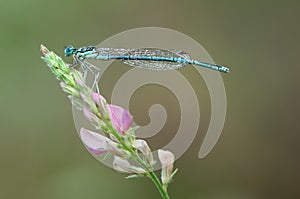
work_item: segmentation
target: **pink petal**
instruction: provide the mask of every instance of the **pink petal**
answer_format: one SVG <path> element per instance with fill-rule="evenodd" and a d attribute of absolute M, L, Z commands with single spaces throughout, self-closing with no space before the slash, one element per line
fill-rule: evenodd
<path fill-rule="evenodd" d="M 87 107 L 87 106 L 84 105 L 83 107 L 83 111 L 84 115 L 88 120 L 92 120 L 95 116 Z"/>
<path fill-rule="evenodd" d="M 113 168 L 116 170 L 117 170 L 121 172 L 130 173 L 130 168 L 131 166 L 129 162 L 128 161 L 121 158 L 117 156 L 114 156 L 113 164 Z"/>
<path fill-rule="evenodd" d="M 129 129 L 132 124 L 132 117 L 128 110 L 123 109 L 124 111 L 122 117 L 121 129 L 125 132 Z"/>
<path fill-rule="evenodd" d="M 147 154 L 151 152 L 151 151 L 146 141 L 145 140 L 137 139 L 139 140 L 135 140 L 132 145 L 144 154 Z"/>
<path fill-rule="evenodd" d="M 87 130 L 83 128 L 81 128 L 80 132 L 80 136 L 82 141 L 92 153 L 96 154 L 100 154 L 106 152 L 107 146 L 107 142 L 108 138 L 97 133 L 90 131 Z"/>
<path fill-rule="evenodd" d="M 128 173 L 143 173 L 147 172 L 142 168 L 133 166 L 128 161 L 117 156 L 114 156 L 113 164 L 113 168 L 118 171 Z"/>
<path fill-rule="evenodd" d="M 170 151 L 162 150 L 159 149 L 158 152 L 158 156 L 161 163 L 163 167 L 165 167 L 169 165 L 172 165 L 174 161 L 175 157 L 174 156 Z"/>
<path fill-rule="evenodd" d="M 99 93 L 93 92 L 91 95 L 91 96 L 93 100 L 99 107 L 104 106 L 102 105 L 106 103 L 106 102 L 105 98 L 101 95 Z"/>
<path fill-rule="evenodd" d="M 143 140 L 137 139 L 139 140 L 135 140 L 132 145 L 141 152 L 142 152 L 142 153 L 148 161 L 148 162 L 152 164 L 153 162 L 153 158 L 151 150 L 148 145 L 146 141 L 144 140 Z"/>
<path fill-rule="evenodd" d="M 82 79 L 75 77 L 75 80 L 78 84 L 82 86 L 83 84 L 84 86 L 84 81 L 83 83 Z"/>
<path fill-rule="evenodd" d="M 91 152 L 96 155 L 98 155 L 106 152 L 108 151 L 98 149 L 94 149 L 87 146 L 87 147 L 89 150 Z"/>
<path fill-rule="evenodd" d="M 123 135 L 129 128 L 132 124 L 132 117 L 128 110 L 124 109 L 121 107 L 113 105 L 107 105 L 107 107 L 109 114 L 110 118 L 114 128 L 121 134 Z"/>
<path fill-rule="evenodd" d="M 121 131 L 120 129 L 121 125 L 120 118 L 117 116 L 120 115 L 121 110 L 115 106 L 113 105 L 107 105 L 107 107 L 109 114 L 110 118 L 114 128 L 119 132 L 122 133 L 119 131 Z"/>

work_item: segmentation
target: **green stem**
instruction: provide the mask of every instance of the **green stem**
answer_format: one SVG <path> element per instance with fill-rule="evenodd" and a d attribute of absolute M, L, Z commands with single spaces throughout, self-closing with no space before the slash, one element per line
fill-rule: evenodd
<path fill-rule="evenodd" d="M 170 199 L 170 198 L 167 192 L 163 187 L 155 173 L 153 171 L 149 171 L 149 174 L 151 179 L 156 186 L 160 193 L 163 198 L 164 199 Z"/>
<path fill-rule="evenodd" d="M 149 175 L 148 177 L 152 180 L 156 187 L 159 191 L 163 199 L 170 199 L 170 198 L 167 192 L 163 187 L 162 183 L 159 180 L 157 176 L 151 169 L 141 158 L 140 156 L 136 154 L 134 150 L 125 143 L 124 143 L 122 138 L 118 132 L 116 132 L 114 128 L 109 124 L 108 127 L 113 135 L 114 135 L 126 150 L 130 152 L 133 157 L 146 171 Z"/>
<path fill-rule="evenodd" d="M 170 199 L 170 197 L 169 197 L 167 192 L 163 187 L 163 186 L 156 175 L 144 162 L 136 153 L 133 153 L 135 157 L 135 158 L 140 165 L 148 172 L 149 176 L 159 191 L 161 195 L 163 198 L 164 199 Z"/>

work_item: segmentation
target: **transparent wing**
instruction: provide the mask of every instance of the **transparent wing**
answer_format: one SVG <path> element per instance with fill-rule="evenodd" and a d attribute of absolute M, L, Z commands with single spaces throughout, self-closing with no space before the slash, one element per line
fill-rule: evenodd
<path fill-rule="evenodd" d="M 183 63 L 169 61 L 151 60 L 137 60 L 131 59 L 133 60 L 127 59 L 129 60 L 123 60 L 124 63 L 134 67 L 151 70 L 155 70 L 159 71 L 166 70 L 173 70 L 178 69 L 187 64 Z M 171 58 L 179 58 L 190 59 L 189 55 L 186 53 L 182 51 L 176 50 L 166 50 L 150 48 L 145 48 L 141 49 L 136 49 L 129 51 L 126 55 L 134 56 L 135 57 L 150 57 Z"/>
<path fill-rule="evenodd" d="M 165 61 L 154 59 L 157 58 L 180 58 L 184 59 L 189 60 L 191 59 L 188 53 L 178 50 L 165 50 L 153 48 L 131 49 L 123 49 L 103 48 L 99 48 L 98 47 L 97 52 L 104 57 L 117 57 L 128 56 L 137 58 L 135 59 L 122 59 L 123 63 L 138 68 L 146 69 L 151 70 L 159 70 L 157 71 L 166 70 L 172 70 L 177 69 L 183 67 L 187 63 L 183 63 L 171 61 Z"/>
<path fill-rule="evenodd" d="M 115 57 L 120 56 L 124 55 L 130 51 L 130 49 L 123 49 L 107 48 L 97 48 L 96 50 L 98 54 L 105 57 L 117 56 Z"/>

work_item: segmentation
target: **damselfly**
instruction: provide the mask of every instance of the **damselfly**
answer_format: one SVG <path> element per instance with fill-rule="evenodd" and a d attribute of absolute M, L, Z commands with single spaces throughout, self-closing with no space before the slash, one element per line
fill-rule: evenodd
<path fill-rule="evenodd" d="M 65 47 L 65 55 L 68 56 L 73 55 L 76 64 L 80 62 L 83 67 L 87 66 L 84 61 L 86 59 L 109 60 L 122 60 L 126 64 L 135 67 L 144 69 L 161 71 L 164 70 L 173 70 L 181 68 L 188 64 L 196 65 L 207 68 L 222 72 L 227 73 L 229 72 L 229 68 L 220 65 L 207 63 L 191 59 L 188 53 L 180 50 L 165 50 L 153 48 L 129 49 L 100 48 L 93 46 L 82 47 L 77 49 L 71 46 Z"/>

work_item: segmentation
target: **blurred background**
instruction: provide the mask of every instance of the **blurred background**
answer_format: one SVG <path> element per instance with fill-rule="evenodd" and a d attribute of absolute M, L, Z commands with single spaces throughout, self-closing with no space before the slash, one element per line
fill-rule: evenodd
<path fill-rule="evenodd" d="M 88 198 L 92 199 L 107 198 L 160 198 L 159 194 L 149 179 L 136 179 L 126 180 L 124 174 L 120 174 L 101 164 L 89 154 L 79 140 L 74 124 L 70 102 L 61 90 L 57 81 L 40 58 L 39 44 L 43 44 L 63 57 L 63 47 L 71 43 L 75 46 L 96 45 L 112 35 L 133 28 L 148 26 L 154 26 L 174 29 L 191 37 L 203 45 L 217 63 L 230 66 L 232 73 L 222 74 L 227 94 L 228 108 L 226 121 L 222 135 L 212 152 L 204 159 L 198 159 L 198 152 L 209 123 L 210 115 L 210 101 L 208 92 L 201 76 L 196 75 L 191 67 L 179 71 L 191 81 L 201 102 L 201 118 L 199 132 L 191 147 L 175 164 L 179 171 L 169 189 L 171 198 L 199 199 L 204 198 L 214 199 L 233 198 L 243 199 L 288 198 L 300 198 L 300 160 L 299 156 L 300 146 L 299 122 L 300 112 L 298 87 L 300 83 L 299 50 L 300 36 L 300 3 L 294 0 L 278 1 L 259 0 L 247 1 L 180 1 L 176 0 L 162 1 L 119 0 L 103 1 L 76 1 L 1 0 L 0 5 L 0 52 L 1 56 L 0 91 L 0 124 L 1 128 L 0 149 L 0 198 L 45 199 Z M 170 135 L 162 139 L 154 138 L 149 141 L 154 148 L 162 146 L 178 126 L 179 116 L 176 99 L 167 89 L 150 85 L 142 88 L 133 96 L 130 110 L 140 125 L 146 125 L 148 121 L 147 109 L 152 103 L 143 103 L 143 99 L 153 100 L 166 105 L 166 110 L 170 116 L 161 134 Z M 118 72 L 111 71 L 102 81 L 103 95 L 110 100 L 111 89 Z M 129 69 L 124 66 L 120 71 Z M 161 98 L 153 99 L 158 94 Z"/>

